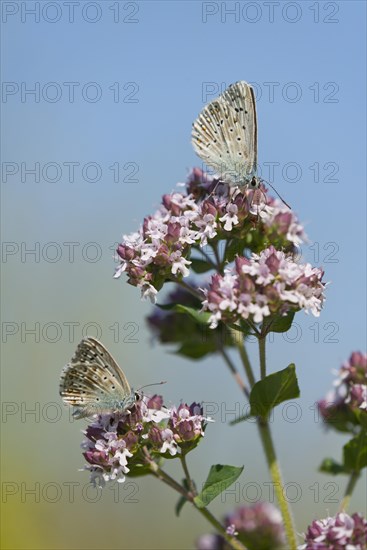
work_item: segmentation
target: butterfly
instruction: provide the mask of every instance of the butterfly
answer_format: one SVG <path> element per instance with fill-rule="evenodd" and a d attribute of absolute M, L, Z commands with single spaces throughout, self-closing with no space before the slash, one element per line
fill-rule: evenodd
<path fill-rule="evenodd" d="M 238 81 L 227 88 L 219 97 L 207 104 L 193 124 L 192 135 L 192 143 L 195 151 L 206 164 L 215 170 L 220 181 L 228 184 L 232 187 L 237 187 L 242 191 L 250 190 L 254 191 L 253 198 L 257 202 L 261 194 L 266 198 L 261 186 L 261 181 L 257 174 L 257 119 L 255 95 L 252 87 L 244 81 Z M 267 182 L 286 206 L 290 208 L 271 184 Z"/>
<path fill-rule="evenodd" d="M 256 177 L 257 167 L 257 122 L 255 96 L 253 88 L 243 80 L 229 86 L 219 97 L 207 104 L 193 124 L 192 135 L 192 143 L 195 151 L 204 162 L 216 171 L 221 181 L 233 186 L 250 189 L 258 189 L 261 181 Z"/>
<path fill-rule="evenodd" d="M 96 414 L 102 414 L 118 412 L 126 413 L 140 397 L 130 386 L 123 372 L 106 348 L 98 340 L 88 336 L 80 342 L 70 362 L 63 369 L 60 381 L 60 394 L 64 402 L 74 407 L 73 416 L 78 419 Z"/>

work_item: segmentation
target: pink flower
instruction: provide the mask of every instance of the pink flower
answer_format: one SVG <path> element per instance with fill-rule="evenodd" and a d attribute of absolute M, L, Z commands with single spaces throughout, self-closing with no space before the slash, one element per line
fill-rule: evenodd
<path fill-rule="evenodd" d="M 356 513 L 351 516 L 345 513 L 339 513 L 334 517 L 330 517 L 320 520 L 315 520 L 308 528 L 305 538 L 305 544 L 299 546 L 299 550 L 366 550 L 367 538 L 367 522 L 361 515 Z"/>
<path fill-rule="evenodd" d="M 226 270 L 223 276 L 214 274 L 210 287 L 204 293 L 206 298 L 203 302 L 203 309 L 211 312 L 210 323 L 211 328 L 215 328 L 219 321 L 236 323 L 241 319 L 250 319 L 257 324 L 273 314 L 284 315 L 289 311 L 298 311 L 302 309 L 318 317 L 324 300 L 324 290 L 326 285 L 322 281 L 323 271 L 308 264 L 298 264 L 281 252 L 271 246 L 258 254 L 252 254 L 250 259 L 240 257 L 236 258 L 235 268 Z"/>
<path fill-rule="evenodd" d="M 200 249 L 214 241 L 236 239 L 244 243 L 254 224 L 259 226 L 255 241 L 269 241 L 291 250 L 301 242 L 304 236 L 303 231 L 293 213 L 286 209 L 281 202 L 269 198 L 269 203 L 260 214 L 250 212 L 247 194 L 239 192 L 234 195 L 227 184 L 220 183 L 198 169 L 194 169 L 189 176 L 187 187 L 188 194 L 175 192 L 163 196 L 160 208 L 153 214 L 145 218 L 139 231 L 124 236 L 117 248 L 117 257 L 120 262 L 115 273 L 116 279 L 126 272 L 129 284 L 139 287 L 143 298 L 149 298 L 154 302 L 158 292 L 166 280 L 178 280 L 189 275 L 191 263 L 190 256 L 192 248 Z"/>
<path fill-rule="evenodd" d="M 367 355 L 360 352 L 353 352 L 348 360 L 339 369 L 338 376 L 334 383 L 335 389 L 328 394 L 326 398 L 319 401 L 318 406 L 320 412 L 325 422 L 328 426 L 338 428 L 338 426 L 345 427 L 353 432 L 353 426 L 360 423 L 360 415 L 366 416 L 367 412 Z"/>
<path fill-rule="evenodd" d="M 101 486 L 112 479 L 122 483 L 131 469 L 137 469 L 141 473 L 143 468 L 147 466 L 146 455 L 147 450 L 153 459 L 159 460 L 163 454 L 169 453 L 172 457 L 177 455 L 182 445 L 187 449 L 187 442 L 197 442 L 204 434 L 204 430 L 208 420 L 202 416 L 202 407 L 195 403 L 189 406 L 181 404 L 178 408 L 164 408 L 162 396 L 155 395 L 151 397 L 144 396 L 131 407 L 130 413 L 118 414 L 105 414 L 97 416 L 95 420 L 85 431 L 86 439 L 82 442 L 83 454 L 88 464 L 84 467 L 91 472 L 91 481 Z"/>

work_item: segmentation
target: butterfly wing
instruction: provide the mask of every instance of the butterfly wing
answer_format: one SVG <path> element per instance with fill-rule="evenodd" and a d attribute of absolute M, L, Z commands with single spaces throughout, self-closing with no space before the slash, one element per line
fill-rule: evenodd
<path fill-rule="evenodd" d="M 210 166 L 214 169 L 222 180 L 232 185 L 247 185 L 256 171 L 257 163 L 257 123 L 255 97 L 252 87 L 242 80 L 226 88 L 224 93 L 205 107 L 193 125 L 192 136 L 192 141 L 195 152 Z"/>
<path fill-rule="evenodd" d="M 65 366 L 62 372 L 60 383 L 60 394 L 66 403 L 77 408 L 73 415 L 78 418 L 94 414 L 119 410 L 123 411 L 135 402 L 135 394 L 131 389 L 125 375 L 111 355 L 101 343 L 92 337 L 86 337 L 80 342 L 70 363 Z"/>

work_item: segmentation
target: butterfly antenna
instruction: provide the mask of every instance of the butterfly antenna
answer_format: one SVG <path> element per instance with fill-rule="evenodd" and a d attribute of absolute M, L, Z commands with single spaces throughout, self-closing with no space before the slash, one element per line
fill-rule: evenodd
<path fill-rule="evenodd" d="M 270 186 L 283 203 L 291 210 L 291 208 L 289 204 L 284 200 L 271 183 L 266 180 L 263 180 L 266 184 Z"/>
<path fill-rule="evenodd" d="M 152 386 L 161 385 L 167 383 L 167 381 L 162 381 L 158 383 L 156 383 L 148 384 L 141 387 L 136 391 L 140 391 L 144 388 Z"/>

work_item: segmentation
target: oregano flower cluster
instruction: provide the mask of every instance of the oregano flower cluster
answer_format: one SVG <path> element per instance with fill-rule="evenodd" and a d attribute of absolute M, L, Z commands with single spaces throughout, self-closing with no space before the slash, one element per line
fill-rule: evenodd
<path fill-rule="evenodd" d="M 146 217 L 138 231 L 124 236 L 117 249 L 117 254 L 120 262 L 114 277 L 118 277 L 125 271 L 127 275 L 129 284 L 140 288 L 142 296 L 154 302 L 165 281 L 178 281 L 190 275 L 192 263 L 191 253 L 195 248 L 207 255 L 208 246 L 224 240 L 229 248 L 243 249 L 246 244 L 252 247 L 261 248 L 264 243 L 277 241 L 278 245 L 293 252 L 305 237 L 304 232 L 296 217 L 284 204 L 277 200 L 271 198 L 258 215 L 251 211 L 246 193 L 239 193 L 234 196 L 227 184 L 220 184 L 220 195 L 217 188 L 218 183 L 196 170 L 190 176 L 187 185 L 187 193 L 175 192 L 163 196 L 160 208 L 153 214 Z"/>

